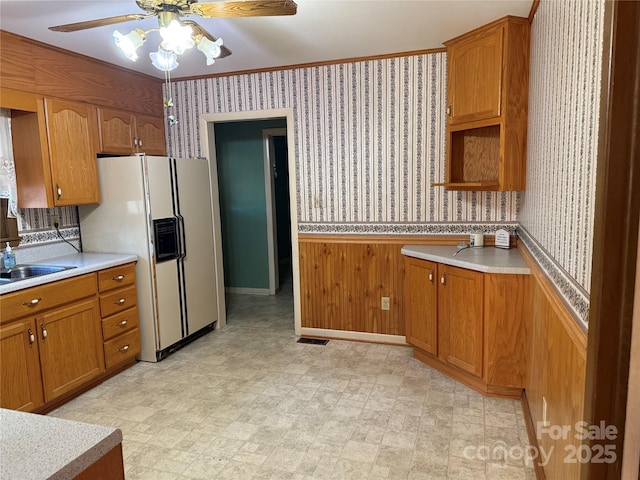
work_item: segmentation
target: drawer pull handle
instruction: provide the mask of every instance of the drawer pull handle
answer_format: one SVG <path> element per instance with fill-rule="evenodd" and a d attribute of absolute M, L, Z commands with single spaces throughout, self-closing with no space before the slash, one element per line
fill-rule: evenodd
<path fill-rule="evenodd" d="M 42 324 L 40 325 L 42 338 L 43 342 L 44 342 L 48 334 L 46 329 L 44 325 Z"/>
<path fill-rule="evenodd" d="M 119 349 L 119 351 L 124 352 L 125 352 L 129 350 L 129 346 L 128 344 L 123 346 Z"/>
<path fill-rule="evenodd" d="M 29 346 L 31 347 L 35 341 L 35 336 L 32 331 L 31 329 L 28 329 L 29 342 Z"/>
<path fill-rule="evenodd" d="M 443 274 L 441 277 L 441 281 L 442 285 L 445 285 L 446 287 L 446 274 Z"/>
<path fill-rule="evenodd" d="M 126 299 L 125 298 L 121 298 L 118 300 L 114 301 L 114 304 L 119 305 L 123 305 L 126 301 Z"/>
<path fill-rule="evenodd" d="M 433 283 L 434 279 L 434 270 L 430 270 L 432 271 L 430 272 L 428 278 L 431 283 Z"/>
<path fill-rule="evenodd" d="M 119 275 L 117 276 L 112 278 L 113 281 L 117 281 L 118 282 L 122 281 L 125 277 L 124 275 Z"/>
<path fill-rule="evenodd" d="M 126 326 L 128 322 L 127 320 L 124 320 L 120 322 L 115 325 L 122 327 Z"/>
<path fill-rule="evenodd" d="M 32 307 L 37 305 L 42 299 L 40 298 L 35 298 L 30 301 L 24 302 L 22 304 L 23 306 Z"/>

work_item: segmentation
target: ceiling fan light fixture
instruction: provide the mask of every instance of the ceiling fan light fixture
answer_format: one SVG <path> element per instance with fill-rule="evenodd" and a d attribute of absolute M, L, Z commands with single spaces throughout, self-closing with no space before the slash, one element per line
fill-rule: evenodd
<path fill-rule="evenodd" d="M 191 48 L 196 44 L 192 36 L 193 30 L 191 26 L 187 25 L 182 25 L 180 21 L 174 18 L 167 27 L 161 27 L 159 30 L 163 40 L 161 44 L 162 48 L 174 52 L 179 55 Z"/>
<path fill-rule="evenodd" d="M 201 51 L 206 57 L 207 61 L 207 65 L 211 65 L 215 63 L 214 59 L 220 56 L 221 52 L 221 48 L 223 44 L 223 39 L 219 37 L 216 41 L 212 41 L 208 38 L 204 36 L 200 35 L 197 38 L 197 49 Z"/>
<path fill-rule="evenodd" d="M 168 51 L 160 47 L 159 47 L 157 52 L 148 53 L 154 67 L 161 71 L 168 72 L 173 70 L 178 67 L 177 56 L 174 52 Z"/>
<path fill-rule="evenodd" d="M 113 35 L 116 46 L 120 48 L 128 59 L 135 61 L 138 57 L 136 50 L 145 42 L 146 35 L 144 31 L 140 29 L 136 29 L 125 35 L 121 34 L 118 30 L 114 31 Z"/>

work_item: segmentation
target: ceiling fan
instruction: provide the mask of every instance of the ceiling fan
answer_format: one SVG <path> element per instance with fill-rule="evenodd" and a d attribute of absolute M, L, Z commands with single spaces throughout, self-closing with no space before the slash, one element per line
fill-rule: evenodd
<path fill-rule="evenodd" d="M 215 37 L 194 21 L 181 19 L 182 16 L 197 15 L 204 18 L 227 18 L 292 15 L 296 14 L 297 6 L 293 0 L 220 0 L 200 3 L 196 0 L 135 0 L 136 5 L 146 13 L 138 13 L 122 15 L 49 27 L 51 31 L 66 32 L 71 32 L 136 20 L 143 20 L 154 16 L 158 17 L 159 30 L 162 34 L 173 27 L 177 30 L 182 29 L 189 32 L 189 36 L 192 40 L 190 45 L 185 48 L 198 44 L 198 49 L 205 53 L 208 65 L 213 63 L 213 58 L 230 56 L 231 52 L 227 47 L 222 45 L 222 40 Z M 144 41 L 147 32 L 137 29 L 125 36 L 118 32 L 114 32 L 118 46 L 123 49 L 128 58 L 135 60 L 136 56 L 135 51 Z M 170 50 L 179 54 L 183 52 L 166 47 L 168 41 L 164 40 L 158 52 Z M 153 63 L 157 68 L 164 69 Z"/>

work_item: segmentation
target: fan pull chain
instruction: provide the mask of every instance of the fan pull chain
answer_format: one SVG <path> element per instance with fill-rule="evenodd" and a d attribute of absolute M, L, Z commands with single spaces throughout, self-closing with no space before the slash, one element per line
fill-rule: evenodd
<path fill-rule="evenodd" d="M 171 76 L 170 71 L 165 71 L 165 90 L 164 105 L 168 110 L 174 107 L 172 95 L 172 89 Z M 170 112 L 167 118 L 168 118 L 169 126 L 174 126 L 178 124 L 178 119 Z"/>

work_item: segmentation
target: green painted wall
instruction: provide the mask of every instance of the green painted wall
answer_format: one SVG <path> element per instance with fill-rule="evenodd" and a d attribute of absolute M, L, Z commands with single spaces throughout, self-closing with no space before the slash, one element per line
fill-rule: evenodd
<path fill-rule="evenodd" d="M 272 120 L 216 123 L 215 128 L 216 151 L 221 217 L 225 287 L 269 289 L 268 253 L 264 167 L 264 156 L 261 130 L 269 128 L 286 128 L 286 119 Z"/>

